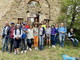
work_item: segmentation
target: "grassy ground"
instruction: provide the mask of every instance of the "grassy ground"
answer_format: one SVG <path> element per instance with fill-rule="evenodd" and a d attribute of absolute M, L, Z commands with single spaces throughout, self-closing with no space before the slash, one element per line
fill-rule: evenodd
<path fill-rule="evenodd" d="M 13 53 L 10 54 L 6 52 L 2 53 L 0 50 L 0 60 L 62 60 L 62 55 L 65 54 L 69 55 L 70 56 L 76 57 L 80 57 L 80 48 L 79 47 L 75 48 L 74 48 L 70 42 L 66 42 L 68 43 L 65 43 L 65 47 L 63 48 L 59 47 L 59 45 L 56 46 L 56 48 L 52 48 L 44 47 L 46 48 L 42 51 L 37 50 L 39 51 L 37 51 L 33 49 L 33 51 L 31 52 L 29 51 L 26 53 L 18 55 L 14 55 Z M 0 48 L 1 50 L 1 46 L 0 44 Z"/>

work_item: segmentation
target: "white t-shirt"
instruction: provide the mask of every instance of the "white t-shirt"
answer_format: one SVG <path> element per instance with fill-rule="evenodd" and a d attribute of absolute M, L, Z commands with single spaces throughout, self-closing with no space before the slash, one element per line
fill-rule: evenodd
<path fill-rule="evenodd" d="M 42 35 L 43 33 L 43 28 L 40 28 L 39 33 L 39 35 Z"/>
<path fill-rule="evenodd" d="M 39 33 L 38 28 L 34 28 L 33 31 L 34 29 L 34 36 L 38 36 L 38 31 Z"/>
<path fill-rule="evenodd" d="M 28 29 L 28 31 L 27 38 L 30 39 L 34 38 L 33 33 L 33 29 Z"/>
<path fill-rule="evenodd" d="M 46 28 L 45 33 L 46 31 L 46 35 L 51 35 L 51 28 Z"/>
<path fill-rule="evenodd" d="M 21 38 L 22 34 L 22 30 L 21 29 L 21 33 L 20 35 L 20 30 L 18 28 L 16 31 L 16 35 L 15 33 L 15 29 L 13 34 L 15 39 L 17 37 Z"/>

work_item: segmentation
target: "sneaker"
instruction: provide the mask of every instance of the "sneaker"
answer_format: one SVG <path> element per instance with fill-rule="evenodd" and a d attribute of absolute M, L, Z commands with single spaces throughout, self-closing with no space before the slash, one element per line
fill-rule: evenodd
<path fill-rule="evenodd" d="M 28 51 L 25 50 L 24 52 L 26 53 Z"/>
<path fill-rule="evenodd" d="M 17 54 L 19 54 L 19 51 L 17 51 Z"/>
<path fill-rule="evenodd" d="M 56 46 L 54 45 L 51 46 L 54 48 L 56 48 Z"/>
<path fill-rule="evenodd" d="M 38 50 L 38 47 L 36 47 L 36 50 Z"/>
<path fill-rule="evenodd" d="M 36 46 L 34 49 L 36 50 Z"/>
<path fill-rule="evenodd" d="M 23 51 L 21 51 L 21 54 L 23 54 Z"/>
<path fill-rule="evenodd" d="M 14 54 L 16 55 L 17 53 L 15 50 Z"/>
<path fill-rule="evenodd" d="M 29 48 L 30 51 L 33 51 L 31 50 L 33 49 Z"/>
<path fill-rule="evenodd" d="M 35 50 L 38 50 L 37 46 L 36 48 L 35 46 Z"/>

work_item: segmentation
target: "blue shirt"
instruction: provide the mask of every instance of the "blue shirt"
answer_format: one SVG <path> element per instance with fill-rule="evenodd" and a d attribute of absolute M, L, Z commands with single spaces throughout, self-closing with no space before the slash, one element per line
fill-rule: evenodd
<path fill-rule="evenodd" d="M 64 35 L 65 35 L 67 31 L 66 27 L 59 27 L 58 32 L 59 30 L 59 34 Z M 65 33 L 62 33 L 63 32 Z"/>
<path fill-rule="evenodd" d="M 27 28 L 23 28 L 22 29 L 23 32 L 22 33 L 22 39 L 25 39 L 27 37 L 27 33 L 25 32 L 26 31 L 29 30 Z M 25 30 L 24 32 L 23 30 L 24 29 Z"/>
<path fill-rule="evenodd" d="M 52 28 L 51 31 L 51 35 L 55 35 L 57 32 L 56 28 Z"/>

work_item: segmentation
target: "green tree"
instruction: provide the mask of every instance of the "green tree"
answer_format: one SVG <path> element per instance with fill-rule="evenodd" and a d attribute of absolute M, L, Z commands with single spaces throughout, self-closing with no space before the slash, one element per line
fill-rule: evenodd
<path fill-rule="evenodd" d="M 76 20 L 80 20 L 79 17 L 80 19 L 80 0 L 61 0 L 61 12 L 66 14 L 66 18 L 67 16 L 66 21 L 69 22 L 70 22 L 69 28 L 72 28 L 74 24 L 74 23 Z"/>

